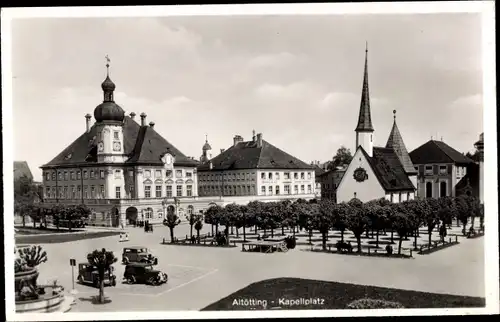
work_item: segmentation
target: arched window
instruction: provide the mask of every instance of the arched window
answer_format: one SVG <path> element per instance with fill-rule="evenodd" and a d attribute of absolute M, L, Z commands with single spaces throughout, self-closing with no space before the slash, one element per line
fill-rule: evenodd
<path fill-rule="evenodd" d="M 153 219 L 153 209 L 151 208 L 147 208 L 145 211 L 145 218 L 146 220 Z"/>
<path fill-rule="evenodd" d="M 447 183 L 445 181 L 441 181 L 440 184 L 440 197 L 444 197 L 447 196 Z"/>
<path fill-rule="evenodd" d="M 432 198 L 433 196 L 432 186 L 432 182 L 427 182 L 425 188 L 426 186 L 426 198 Z"/>

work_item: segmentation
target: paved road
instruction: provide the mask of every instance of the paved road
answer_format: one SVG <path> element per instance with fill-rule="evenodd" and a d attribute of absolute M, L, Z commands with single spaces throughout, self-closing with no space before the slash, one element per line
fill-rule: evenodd
<path fill-rule="evenodd" d="M 130 242 L 120 244 L 118 236 L 58 244 L 42 245 L 47 250 L 49 261 L 40 266 L 40 282 L 57 279 L 67 290 L 71 289 L 71 270 L 69 264 L 69 258 L 76 258 L 77 262 L 85 262 L 86 254 L 95 249 L 105 248 L 113 251 L 120 259 L 122 248 L 126 245 L 147 246 L 160 259 L 159 268 L 169 274 L 170 280 L 168 284 L 157 287 L 120 284 L 113 288 L 106 288 L 106 293 L 113 302 L 105 305 L 92 305 L 88 299 L 99 292 L 95 288 L 76 284 L 78 304 L 73 307 L 72 312 L 89 311 L 198 310 L 252 283 L 265 279 L 279 277 L 298 277 L 432 292 L 474 296 L 484 296 L 484 267 L 483 238 L 473 239 L 462 239 L 461 244 L 429 255 L 415 255 L 415 259 L 396 259 L 349 256 L 307 252 L 297 249 L 285 253 L 265 254 L 241 252 L 241 248 L 215 248 L 160 245 L 162 238 L 170 236 L 167 227 L 157 226 L 153 233 L 145 233 L 141 228 L 128 228 Z M 189 225 L 182 225 L 176 228 L 176 236 L 189 234 Z M 116 274 L 120 280 L 123 275 L 123 266 L 118 263 L 116 267 Z M 205 226 L 204 233 L 210 229 Z"/>

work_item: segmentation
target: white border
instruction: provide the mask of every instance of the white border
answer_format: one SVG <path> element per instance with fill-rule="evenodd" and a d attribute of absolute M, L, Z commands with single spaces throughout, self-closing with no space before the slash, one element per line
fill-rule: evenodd
<path fill-rule="evenodd" d="M 43 314 L 43 320 L 52 321 L 72 320 L 157 319 L 173 318 L 178 319 L 204 319 L 268 317 L 321 317 L 344 316 L 438 315 L 489 314 L 499 312 L 499 274 L 497 265 L 498 259 L 498 217 L 497 180 L 496 128 L 495 27 L 494 2 L 490 1 L 453 2 L 371 3 L 312 4 L 223 5 L 114 7 L 2 8 L 1 20 L 2 48 L 3 147 L 4 195 L 4 204 L 4 226 L 10 229 L 4 229 L 5 263 L 12 261 L 14 244 L 13 217 L 8 214 L 13 214 L 13 173 L 12 82 L 11 59 L 11 20 L 15 18 L 56 17 L 72 18 L 85 17 L 143 17 L 175 15 L 179 16 L 208 15 L 253 15 L 376 14 L 461 13 L 471 12 L 482 13 L 483 21 L 483 48 L 484 132 L 486 137 L 485 166 L 487 175 L 485 179 L 485 191 L 484 195 L 486 207 L 485 212 L 485 288 L 487 300 L 485 309 L 434 309 L 376 310 L 326 310 L 304 311 L 234 311 L 200 312 L 185 311 L 108 313 L 85 313 Z M 14 297 L 6 296 L 6 316 L 8 321 L 39 321 L 41 314 L 14 314 Z M 13 265 L 5 265 L 5 276 L 13 276 Z M 6 294 L 13 294 L 13 283 L 5 283 Z"/>

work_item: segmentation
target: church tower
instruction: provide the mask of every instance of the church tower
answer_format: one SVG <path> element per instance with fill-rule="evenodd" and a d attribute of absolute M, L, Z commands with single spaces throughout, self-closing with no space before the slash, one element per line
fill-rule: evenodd
<path fill-rule="evenodd" d="M 107 62 L 106 66 L 107 70 L 107 77 L 101 85 L 103 92 L 103 102 L 94 109 L 94 117 L 96 121 L 97 133 L 96 137 L 97 143 L 97 148 L 98 162 L 111 163 L 121 163 L 125 161 L 123 142 L 123 127 L 125 116 L 124 110 L 114 102 L 113 94 L 116 87 L 109 77 L 109 59 L 106 55 Z"/>
<path fill-rule="evenodd" d="M 360 145 L 365 150 L 367 154 L 371 157 L 373 156 L 374 136 L 374 130 L 371 119 L 370 102 L 369 94 L 368 77 L 368 65 L 367 60 L 368 50 L 366 44 L 365 54 L 365 58 L 364 75 L 361 99 L 359 117 L 357 126 L 355 130 L 356 134 L 356 150 Z"/>
<path fill-rule="evenodd" d="M 403 140 L 402 136 L 398 128 L 396 121 L 396 110 L 393 111 L 394 117 L 393 126 L 388 139 L 386 146 L 386 148 L 390 148 L 394 150 L 400 161 L 403 166 L 405 172 L 415 187 L 417 189 L 417 176 L 418 172 L 412 162 Z"/>
<path fill-rule="evenodd" d="M 206 139 L 205 143 L 202 148 L 202 155 L 200 158 L 200 162 L 203 163 L 204 163 L 210 160 L 211 158 L 211 156 L 208 151 L 211 151 L 212 148 L 208 142 L 208 139 L 206 134 Z"/>

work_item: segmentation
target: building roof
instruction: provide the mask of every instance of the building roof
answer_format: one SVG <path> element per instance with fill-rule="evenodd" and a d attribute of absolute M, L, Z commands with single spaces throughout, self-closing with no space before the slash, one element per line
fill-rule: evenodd
<path fill-rule="evenodd" d="M 396 122 L 396 112 L 394 109 L 394 121 L 393 126 L 388 139 L 386 146 L 386 148 L 392 148 L 395 152 L 404 168 L 407 173 L 417 173 L 407 150 Z"/>
<path fill-rule="evenodd" d="M 371 166 L 375 174 L 385 191 L 413 191 L 416 189 L 407 174 L 399 158 L 393 149 L 389 148 L 375 147 L 373 149 L 373 157 L 369 156 L 364 149 L 360 145 L 360 148 Z"/>
<path fill-rule="evenodd" d="M 14 180 L 15 180 L 21 177 L 26 176 L 28 179 L 33 180 L 33 176 L 28 164 L 26 161 L 14 161 Z"/>
<path fill-rule="evenodd" d="M 263 139 L 260 147 L 257 141 L 252 141 L 240 142 L 232 146 L 220 154 L 209 161 L 202 164 L 198 167 L 198 171 L 209 171 L 212 163 L 212 170 L 229 170 L 252 169 L 314 169 L 312 166 L 292 156 L 281 150 Z"/>
<path fill-rule="evenodd" d="M 338 168 L 334 169 L 331 169 L 327 171 L 326 171 L 317 177 L 324 177 L 330 175 L 328 174 L 337 173 L 346 173 L 344 172 L 348 169 L 346 168 Z"/>
<path fill-rule="evenodd" d="M 129 156 L 125 163 L 130 165 L 141 164 L 162 165 L 161 156 L 168 151 L 175 157 L 175 161 L 174 166 L 197 166 L 198 162 L 187 157 L 159 134 L 151 126 L 142 126 L 133 120 L 128 116 L 126 116 L 123 123 L 124 153 Z M 88 133 L 84 133 L 52 160 L 46 164 L 41 168 L 59 166 L 93 166 L 98 165 L 97 160 L 97 143 L 95 140 L 97 133 L 97 126 L 94 124 Z"/>
<path fill-rule="evenodd" d="M 411 159 L 414 164 L 449 163 L 464 164 L 468 164 L 474 162 L 472 160 L 443 142 L 435 140 L 431 140 L 412 151 L 410 154 Z"/>
<path fill-rule="evenodd" d="M 471 163 L 467 165 L 467 172 L 465 176 L 456 184 L 455 188 L 457 196 L 459 195 L 466 194 L 468 190 L 473 197 L 479 198 L 480 182 L 480 174 L 479 165 L 475 163 Z"/>
<path fill-rule="evenodd" d="M 313 165 L 313 168 L 315 172 L 315 176 L 318 177 L 325 173 L 325 169 L 324 171 L 321 167 L 316 164 L 317 165 Z"/>
<path fill-rule="evenodd" d="M 368 77 L 368 68 L 367 57 L 368 51 L 366 48 L 365 57 L 364 76 L 363 81 L 362 94 L 361 98 L 360 109 L 356 131 L 374 131 L 371 119 L 370 102 L 369 94 Z"/>

